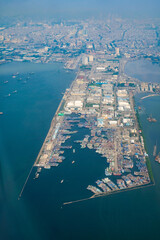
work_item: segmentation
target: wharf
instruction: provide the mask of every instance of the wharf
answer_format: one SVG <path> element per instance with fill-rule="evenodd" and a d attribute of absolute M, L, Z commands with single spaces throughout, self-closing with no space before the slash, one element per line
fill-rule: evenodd
<path fill-rule="evenodd" d="M 150 97 L 159 96 L 158 94 L 152 94 L 145 96 L 140 99 L 142 100 Z"/>
<path fill-rule="evenodd" d="M 43 149 L 45 145 L 49 135 L 53 128 L 56 124 L 57 122 L 56 123 L 56 118 L 58 114 L 64 100 L 64 96 L 66 95 L 64 95 L 61 101 L 55 114 L 51 122 L 50 128 L 47 135 L 45 139 L 38 155 L 34 164 L 35 167 L 36 165 L 37 164 L 42 153 Z"/>
<path fill-rule="evenodd" d="M 36 165 L 37 164 L 42 153 L 44 147 L 52 130 L 56 125 L 57 123 L 56 118 L 58 115 L 60 109 L 65 100 L 66 95 L 67 93 L 65 92 L 61 101 L 51 122 L 50 128 L 47 135 L 45 139 L 38 155 L 34 164 L 35 167 Z M 75 78 L 71 84 L 70 89 L 71 89 L 73 84 L 76 79 L 78 74 L 77 74 Z"/>
<path fill-rule="evenodd" d="M 75 203 L 82 202 L 97 198 L 101 197 L 105 197 L 110 195 L 124 192 L 133 190 L 138 189 L 146 188 L 147 187 L 151 187 L 155 185 L 155 183 L 149 183 L 149 184 L 137 186 L 136 187 L 132 187 L 124 189 L 112 191 L 104 193 L 99 194 L 95 194 L 90 197 L 77 200 L 75 200 L 68 202 L 64 202 L 63 205 L 69 205 Z"/>

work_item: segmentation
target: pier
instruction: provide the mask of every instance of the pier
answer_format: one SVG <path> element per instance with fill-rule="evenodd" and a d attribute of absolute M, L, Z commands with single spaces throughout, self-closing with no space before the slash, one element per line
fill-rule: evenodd
<path fill-rule="evenodd" d="M 101 194 L 97 194 L 97 195 L 95 194 L 90 197 L 82 199 L 72 201 L 68 202 L 64 202 L 63 205 L 70 205 L 70 204 L 82 202 L 97 198 L 101 197 L 105 197 L 110 195 L 124 192 L 133 190 L 138 189 L 146 188 L 147 187 L 151 187 L 155 185 L 155 182 L 145 185 L 138 186 L 130 188 L 123 189 L 119 190 L 121 189 L 115 191 L 103 193 Z"/>
<path fill-rule="evenodd" d="M 158 94 L 152 94 L 145 96 L 140 99 L 142 100 L 150 97 L 159 96 Z"/>
<path fill-rule="evenodd" d="M 154 158 L 155 157 L 157 152 L 157 142 L 154 146 L 153 153 Z"/>

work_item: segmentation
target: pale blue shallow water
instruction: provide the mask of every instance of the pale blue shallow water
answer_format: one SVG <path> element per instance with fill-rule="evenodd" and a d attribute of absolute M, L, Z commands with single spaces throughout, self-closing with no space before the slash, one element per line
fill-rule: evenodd
<path fill-rule="evenodd" d="M 125 67 L 125 70 L 126 74 L 130 75 L 130 76 L 138 79 L 145 82 L 155 82 L 160 83 L 160 65 L 158 63 L 154 63 L 154 65 L 151 61 L 144 59 L 138 59 L 140 60 L 132 61 L 128 62 Z"/>

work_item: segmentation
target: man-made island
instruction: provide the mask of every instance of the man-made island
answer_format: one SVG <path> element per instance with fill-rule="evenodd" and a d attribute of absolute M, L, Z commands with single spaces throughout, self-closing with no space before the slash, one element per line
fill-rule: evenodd
<path fill-rule="evenodd" d="M 66 90 L 59 106 L 52 121 L 50 129 L 34 165 L 38 167 L 35 177 L 37 179 L 42 167 L 48 169 L 59 165 L 66 159 L 63 155 L 64 149 L 73 147 L 64 143 L 72 136 L 85 127 L 89 130 L 87 135 L 84 135 L 83 139 L 78 139 L 74 141 L 82 146 L 80 148 L 86 148 L 93 149 L 98 153 L 105 157 L 108 167 L 104 171 L 106 177 L 102 179 L 97 179 L 94 185 L 89 184 L 85 187 L 94 194 L 92 197 L 101 196 L 115 192 L 128 189 L 135 188 L 149 184 L 153 181 L 152 176 L 151 169 L 146 167 L 149 165 L 148 155 L 145 149 L 144 142 L 139 125 L 137 117 L 137 112 L 134 103 L 134 93 L 141 90 L 142 83 L 137 82 L 133 79 L 127 78 L 123 71 L 123 59 L 119 59 L 117 55 L 109 58 L 102 54 L 88 55 L 83 56 L 77 75 L 70 88 Z M 76 131 L 72 129 L 73 126 L 78 128 Z"/>
<path fill-rule="evenodd" d="M 141 97 L 142 100 L 150 96 L 155 96 L 160 94 L 160 85 L 152 80 L 148 82 L 143 82 L 136 79 L 125 74 L 125 66 L 127 62 L 142 59 L 150 60 L 152 63 L 159 64 L 160 60 L 159 49 L 159 43 L 160 29 L 158 20 L 136 20 L 112 19 L 97 20 L 87 19 L 89 20 L 62 21 L 58 22 L 54 21 L 40 22 L 20 22 L 1 28 L 0 43 L 1 41 L 1 55 L 0 64 L 4 64 L 12 61 L 42 63 L 51 63 L 56 61 L 64 63 L 64 68 L 68 71 L 78 69 L 76 78 L 71 85 L 65 92 L 53 119 L 49 131 L 36 160 L 34 165 L 37 169 L 35 176 L 36 180 L 39 177 L 42 167 L 48 169 L 59 166 L 65 159 L 64 153 L 65 149 L 72 149 L 71 138 L 74 135 L 74 143 L 80 144 L 81 148 L 93 149 L 105 159 L 107 165 L 102 174 L 105 177 L 97 179 L 94 183 L 87 182 L 86 189 L 92 192 L 94 197 L 144 186 L 153 183 L 153 178 L 149 158 L 145 148 L 145 143 L 139 121 L 138 111 L 135 107 L 134 102 L 134 94 L 139 92 L 150 93 Z M 79 132 L 85 133 L 82 138 L 76 138 Z M 20 194 L 21 196 L 32 169 L 29 174 Z M 148 116 L 149 121 L 153 122 L 154 117 Z M 73 153 L 76 151 L 73 147 Z"/>

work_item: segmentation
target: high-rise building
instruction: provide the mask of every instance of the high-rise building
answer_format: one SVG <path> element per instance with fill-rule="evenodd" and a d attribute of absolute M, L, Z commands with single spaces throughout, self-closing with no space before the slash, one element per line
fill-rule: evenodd
<path fill-rule="evenodd" d="M 88 60 L 89 58 L 89 62 L 93 62 L 93 58 L 94 60 L 93 55 L 89 55 Z"/>
<path fill-rule="evenodd" d="M 83 56 L 82 59 L 82 64 L 84 65 L 88 65 L 88 57 L 87 56 Z"/>
<path fill-rule="evenodd" d="M 116 56 L 119 55 L 119 47 L 118 49 L 116 46 L 115 51 Z"/>

